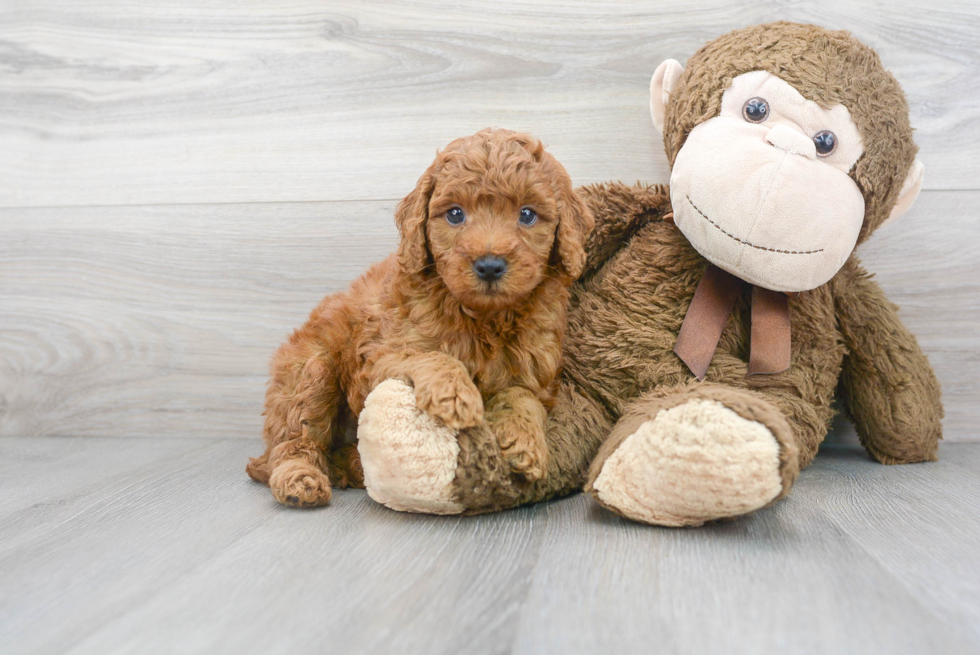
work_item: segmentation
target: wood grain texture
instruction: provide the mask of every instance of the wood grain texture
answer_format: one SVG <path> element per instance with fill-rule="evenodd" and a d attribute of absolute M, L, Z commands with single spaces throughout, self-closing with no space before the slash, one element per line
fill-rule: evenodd
<path fill-rule="evenodd" d="M 0 652 L 117 653 L 311 652 L 364 653 L 555 653 L 637 652 L 680 653 L 980 653 L 980 571 L 975 554 L 980 535 L 980 444 L 944 444 L 941 462 L 900 467 L 876 465 L 857 448 L 827 448 L 801 477 L 789 499 L 748 518 L 693 530 L 653 528 L 621 520 L 582 496 L 488 516 L 467 518 L 403 515 L 378 506 L 361 491 L 338 492 L 331 507 L 301 512 L 277 506 L 265 488 L 246 479 L 242 470 L 249 448 L 242 440 L 0 438 Z"/>
<path fill-rule="evenodd" d="M 980 353 L 980 12 L 974 0 L 797 3 L 792 1 L 502 0 L 172 2 L 33 0 L 0 3 L 0 653 L 486 653 L 705 652 L 980 653 L 980 444 L 943 444 L 940 462 L 896 468 L 874 464 L 854 444 L 854 429 L 842 419 L 788 500 L 741 521 L 692 530 L 656 529 L 622 521 L 581 496 L 490 516 L 463 519 L 402 515 L 377 506 L 362 492 L 339 492 L 329 509 L 288 511 L 243 474 L 247 456 L 257 454 L 267 360 L 325 293 L 338 291 L 397 245 L 391 210 L 447 141 L 491 124 L 529 131 L 544 139 L 578 184 L 609 180 L 666 182 L 666 160 L 646 110 L 649 75 L 667 56 L 685 60 L 705 41 L 739 26 L 785 18 L 849 30 L 878 51 L 906 90 L 927 175 L 925 192 L 908 216 L 878 233 L 860 252 L 929 356 L 944 386 L 946 441 L 979 441 Z"/>
<path fill-rule="evenodd" d="M 397 239 L 390 202 L 230 205 L 0 211 L 0 434 L 75 435 L 258 436 L 269 357 L 326 293 L 342 290 L 362 271 L 394 249 Z"/>
<path fill-rule="evenodd" d="M 550 509 L 562 518 L 548 522 L 545 545 L 551 556 L 539 562 L 527 601 L 526 629 L 517 635 L 515 653 L 561 652 L 590 653 L 611 651 L 623 644 L 655 644 L 664 652 L 768 653 L 977 652 L 977 586 L 980 570 L 971 554 L 980 525 L 975 516 L 976 494 L 963 492 L 977 476 L 975 446 L 943 447 L 941 456 L 952 460 L 968 449 L 974 468 L 966 472 L 946 463 L 916 467 L 875 467 L 857 447 L 826 449 L 805 472 L 787 500 L 744 520 L 710 525 L 698 530 L 657 530 L 621 519 L 586 502 L 566 501 Z M 582 552 L 595 553 L 582 565 Z"/>
<path fill-rule="evenodd" d="M 271 2 L 141 2 L 35 0 L 3 4 L 0 14 L 0 206 L 45 206 L 394 199 L 405 195 L 440 146 L 490 124 L 530 131 L 547 142 L 578 184 L 613 179 L 667 181 L 666 160 L 648 115 L 648 83 L 654 68 L 667 57 L 685 60 L 704 42 L 737 27 L 784 18 L 847 29 L 876 49 L 907 91 L 930 189 L 975 189 L 980 170 L 980 13 L 974 0 L 898 0 L 886 3 L 699 0 L 672 5 L 648 0 L 504 2 L 437 0 L 368 3 L 354 0 Z"/>
<path fill-rule="evenodd" d="M 338 291 L 397 246 L 391 202 L 359 202 L 133 207 L 0 209 L 0 435 L 243 437 L 257 440 L 269 356 L 326 293 Z M 927 352 L 941 379 L 947 408 L 946 439 L 953 441 L 980 441 L 975 411 L 980 402 L 980 331 L 980 219 L 980 192 L 924 192 L 910 213 L 863 245 L 860 254 L 892 299 L 902 307 L 901 316 Z"/>

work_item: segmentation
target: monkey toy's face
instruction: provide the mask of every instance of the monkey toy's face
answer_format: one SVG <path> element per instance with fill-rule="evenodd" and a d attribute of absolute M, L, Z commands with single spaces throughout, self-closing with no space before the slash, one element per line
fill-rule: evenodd
<path fill-rule="evenodd" d="M 797 89 L 771 72 L 757 70 L 736 75 L 722 94 L 719 113 L 693 125 L 674 157 L 669 190 L 675 223 L 696 250 L 710 262 L 752 284 L 777 291 L 792 292 L 814 289 L 832 278 L 852 253 L 865 221 L 865 197 L 850 173 L 866 150 L 861 133 L 846 106 L 839 104 L 826 107 L 804 97 Z M 655 125 L 663 132 L 666 108 L 684 70 L 675 60 L 668 60 L 658 68 L 651 83 L 651 110 Z M 921 164 L 915 163 L 893 214 L 905 210 L 921 187 Z"/>
<path fill-rule="evenodd" d="M 806 99 L 789 84 L 768 72 L 756 71 L 737 76 L 723 95 L 720 114 L 694 127 L 674 161 L 670 183 L 674 222 L 698 251 L 715 264 L 749 282 L 778 291 L 803 291 L 823 284 L 839 270 L 853 250 L 864 219 L 864 196 L 847 173 L 863 152 L 861 136 L 847 109 L 841 104 L 827 110 Z"/>

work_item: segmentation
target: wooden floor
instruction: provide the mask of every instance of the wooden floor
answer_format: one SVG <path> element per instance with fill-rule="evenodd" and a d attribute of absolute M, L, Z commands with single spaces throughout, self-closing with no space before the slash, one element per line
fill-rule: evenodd
<path fill-rule="evenodd" d="M 247 480 L 242 467 L 255 445 L 238 439 L 51 438 L 0 438 L 0 653 L 423 653 L 428 654 L 539 653 L 980 653 L 980 444 L 945 444 L 938 463 L 899 467 L 879 466 L 853 446 L 827 447 L 803 474 L 790 499 L 747 519 L 694 529 L 651 528 L 622 520 L 581 496 L 484 517 L 452 518 L 399 514 L 372 502 L 363 491 L 339 491 L 331 507 L 307 511 L 277 507 L 266 488 Z"/>
<path fill-rule="evenodd" d="M 0 3 L 0 655 L 31 653 L 466 653 L 980 653 L 980 194 L 980 7 L 975 0 L 892 1 L 654 0 L 172 0 L 24 0 Z M 848 30 L 876 49 L 905 89 L 926 175 L 922 195 L 909 213 L 858 250 L 937 369 L 946 408 L 942 462 L 893 469 L 869 462 L 844 422 L 786 502 L 744 520 L 693 530 L 656 529 L 622 521 L 580 497 L 470 520 L 388 512 L 359 492 L 339 493 L 331 508 L 305 512 L 282 509 L 242 472 L 247 456 L 257 454 L 269 355 L 325 294 L 338 291 L 397 245 L 391 211 L 446 142 L 490 125 L 528 131 L 544 140 L 578 185 L 607 180 L 666 182 L 670 171 L 648 113 L 649 76 L 665 57 L 686 61 L 704 42 L 737 27 L 781 18 Z"/>

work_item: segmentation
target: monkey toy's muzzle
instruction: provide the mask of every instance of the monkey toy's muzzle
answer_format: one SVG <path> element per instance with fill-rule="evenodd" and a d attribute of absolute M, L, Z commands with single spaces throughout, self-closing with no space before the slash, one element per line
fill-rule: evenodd
<path fill-rule="evenodd" d="M 715 265 L 748 282 L 774 291 L 795 292 L 813 289 L 825 283 L 843 266 L 853 249 L 864 220 L 864 199 L 858 187 L 846 173 L 820 160 L 806 145 L 808 138 L 802 132 L 792 135 L 789 127 L 779 126 L 779 132 L 737 119 L 718 117 L 694 127 L 674 162 L 670 184 L 674 222 L 698 252 Z"/>

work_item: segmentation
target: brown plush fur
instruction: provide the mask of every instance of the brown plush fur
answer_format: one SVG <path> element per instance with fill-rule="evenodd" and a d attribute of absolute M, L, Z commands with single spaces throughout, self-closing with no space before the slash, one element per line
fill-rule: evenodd
<path fill-rule="evenodd" d="M 707 263 L 669 221 L 670 203 L 667 187 L 606 184 L 579 189 L 597 219 L 582 280 L 572 288 L 562 392 L 549 420 L 547 439 L 553 456 L 547 479 L 535 482 L 518 480 L 498 464 L 492 437 L 478 430 L 463 430 L 457 478 L 459 498 L 472 514 L 572 492 L 580 486 L 591 463 L 590 486 L 610 453 L 642 422 L 660 410 L 693 398 L 717 399 L 743 417 L 765 424 L 780 443 L 781 498 L 788 492 L 798 471 L 811 462 L 828 429 L 836 391 L 870 454 L 885 464 L 935 460 L 943 416 L 938 381 L 915 339 L 901 323 L 895 309 L 853 256 L 829 283 L 791 298 L 792 360 L 790 370 L 774 375 L 748 376 L 750 285 L 738 298 L 704 381 L 700 384 L 673 351 L 678 332 Z M 845 103 L 862 132 L 866 151 L 851 173 L 867 200 L 863 240 L 888 216 L 915 154 L 903 95 L 872 51 L 845 34 L 808 26 L 778 23 L 735 32 L 715 40 L 692 57 L 666 113 L 665 144 L 671 162 L 694 126 L 718 113 L 721 95 L 733 76 L 752 70 L 770 70 L 820 104 Z"/>
<path fill-rule="evenodd" d="M 355 450 L 343 445 L 339 425 L 359 413 L 370 390 L 386 378 L 400 378 L 414 385 L 417 405 L 451 427 L 490 426 L 505 471 L 524 480 L 539 480 L 547 471 L 550 456 L 544 439 L 546 410 L 556 399 L 569 284 L 581 273 L 585 258 L 583 244 L 593 225 L 591 214 L 573 190 L 567 173 L 534 137 L 502 130 L 487 130 L 449 144 L 395 211 L 402 239 L 398 253 L 373 267 L 346 292 L 326 297 L 274 356 L 266 399 L 265 454 L 250 461 L 247 471 L 253 479 L 268 483 L 280 503 L 304 507 L 328 503 L 331 485 L 359 485 L 363 481 Z M 488 254 L 507 260 L 507 272 L 496 282 L 484 282 L 474 273 L 473 261 Z M 522 207 L 531 207 L 539 216 L 533 225 L 518 224 Z M 463 225 L 450 225 L 445 213 L 460 207 L 466 217 Z"/>

